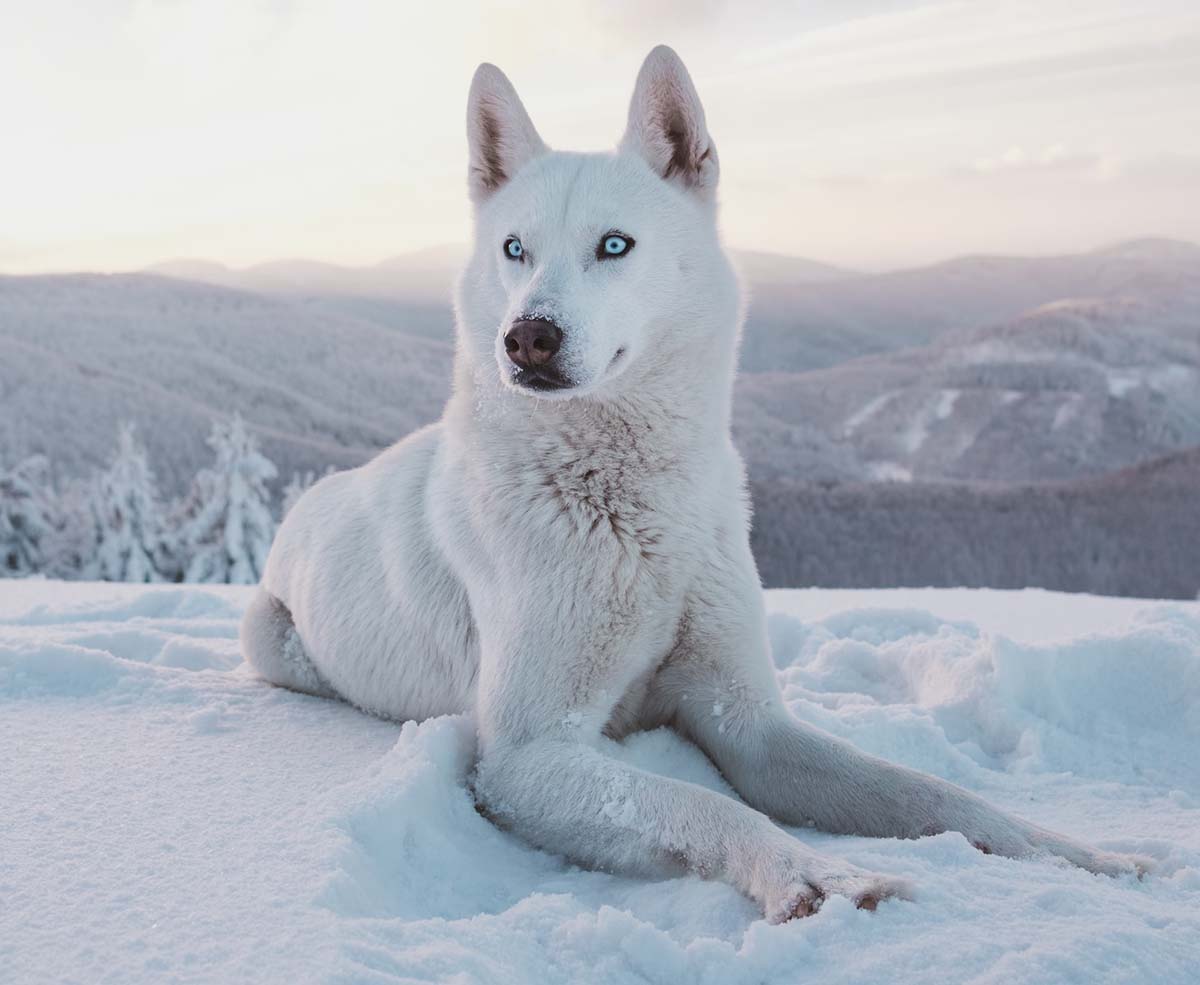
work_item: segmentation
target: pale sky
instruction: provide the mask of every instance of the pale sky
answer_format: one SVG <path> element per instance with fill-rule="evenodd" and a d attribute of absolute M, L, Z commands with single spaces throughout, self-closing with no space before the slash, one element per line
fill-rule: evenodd
<path fill-rule="evenodd" d="M 569 149 L 600 149 L 617 142 L 638 64 L 656 42 L 675 46 L 693 73 L 722 159 L 722 228 L 729 243 L 871 269 L 920 263 L 966 252 L 1053 253 L 1152 234 L 1200 241 L 1200 4 L 1194 0 L 983 0 L 975 2 L 636 0 L 487 4 L 374 0 L 0 0 L 0 272 L 131 269 L 174 257 L 206 258 L 236 265 L 290 256 L 357 264 L 469 237 L 463 116 L 467 86 L 478 61 L 493 61 L 511 77 L 547 143 Z"/>

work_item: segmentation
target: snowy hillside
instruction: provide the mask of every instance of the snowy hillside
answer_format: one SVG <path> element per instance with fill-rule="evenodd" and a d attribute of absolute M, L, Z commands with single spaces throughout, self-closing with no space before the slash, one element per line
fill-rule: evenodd
<path fill-rule="evenodd" d="M 462 246 L 441 246 L 392 258 L 370 266 L 355 267 L 298 259 L 273 261 L 236 269 L 217 263 L 199 260 L 175 260 L 153 265 L 146 273 L 241 290 L 302 302 L 307 310 L 367 320 L 382 327 L 443 342 L 453 340 L 453 320 L 450 303 L 454 281 L 467 256 Z"/>
<path fill-rule="evenodd" d="M 750 538 L 765 586 L 922 586 L 1018 588 L 1032 585 L 1061 591 L 1192 599 L 1200 593 L 1200 447 L 1096 478 L 1033 484 L 998 484 L 927 482 L 884 483 L 876 482 L 822 483 L 782 479 L 750 483 L 757 519 Z"/>
<path fill-rule="evenodd" d="M 356 465 L 400 436 L 438 416 L 448 390 L 451 354 L 450 344 L 406 335 L 363 319 L 287 299 L 145 275 L 0 277 L 0 460 L 8 464 L 34 453 L 46 454 L 62 475 L 76 477 L 106 462 L 121 421 L 137 423 L 161 483 L 169 493 L 181 492 L 208 454 L 205 442 L 213 421 L 241 409 L 285 479 L 295 470 Z"/>
<path fill-rule="evenodd" d="M 0 857 L 0 979 L 26 985 L 66 982 L 318 982 L 605 983 L 970 982 L 1193 985 L 1200 969 L 1200 604 L 1156 604 L 1030 592 L 777 592 L 768 594 L 776 664 L 795 713 L 870 750 L 949 778 L 1034 819 L 1113 848 L 1153 855 L 1159 870 L 1141 883 L 1095 876 L 1044 858 L 1017 861 L 982 855 L 955 833 L 907 843 L 794 832 L 810 845 L 913 880 L 918 898 L 862 912 L 834 897 L 811 919 L 768 927 L 750 902 L 725 885 L 691 878 L 652 882 L 580 870 L 498 830 L 476 812 L 467 787 L 474 735 L 466 719 L 441 719 L 405 727 L 369 718 L 346 706 L 271 689 L 240 668 L 235 633 L 246 591 L 18 581 L 0 590 L 0 765 L 4 842 Z M 631 737 L 612 753 L 649 769 L 730 792 L 706 760 L 668 732 Z"/>
<path fill-rule="evenodd" d="M 796 433 L 823 450 L 792 477 L 1023 482 L 1076 478 L 1104 473 L 1200 443 L 1200 272 L 1193 287 L 1148 298 L 1119 297 L 1056 301 L 997 325 L 946 335 L 928 345 L 850 361 L 826 370 L 797 374 L 743 374 L 738 385 L 738 438 L 746 456 L 765 475 L 777 458 L 778 433 Z"/>

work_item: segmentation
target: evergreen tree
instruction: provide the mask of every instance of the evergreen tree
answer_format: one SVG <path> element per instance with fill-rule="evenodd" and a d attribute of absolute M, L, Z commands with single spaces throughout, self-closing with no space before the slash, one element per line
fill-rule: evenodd
<path fill-rule="evenodd" d="M 184 505 L 180 537 L 181 547 L 187 556 L 183 579 L 189 582 L 256 583 L 261 576 L 275 529 L 267 483 L 277 475 L 276 468 L 257 448 L 257 444 L 238 413 L 229 423 L 216 422 L 208 441 L 217 456 L 213 466 L 200 472 Z"/>
<path fill-rule="evenodd" d="M 96 577 L 97 535 L 94 511 L 95 503 L 95 476 L 88 479 L 75 479 L 68 482 L 55 498 L 55 524 L 42 549 L 42 570 L 48 577 L 68 580 Z"/>
<path fill-rule="evenodd" d="M 87 577 L 112 581 L 154 582 L 163 580 L 162 568 L 166 563 L 167 548 L 164 522 L 153 473 L 148 464 L 145 450 L 135 439 L 133 425 L 125 424 L 119 430 L 117 452 L 107 470 L 96 475 L 92 489 L 91 507 L 95 532 L 95 547 L 90 559 L 85 560 L 83 569 Z"/>
<path fill-rule="evenodd" d="M 43 571 L 45 548 L 56 526 L 53 490 L 49 475 L 49 465 L 44 456 L 30 456 L 12 469 L 0 471 L 0 576 L 20 577 Z"/>

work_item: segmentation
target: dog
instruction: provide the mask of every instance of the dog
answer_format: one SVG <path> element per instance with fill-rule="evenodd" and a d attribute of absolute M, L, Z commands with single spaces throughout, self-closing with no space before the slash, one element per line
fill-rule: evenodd
<path fill-rule="evenodd" d="M 731 400 L 742 314 L 738 281 L 720 241 L 715 217 L 719 161 L 692 78 L 674 51 L 660 46 L 647 56 L 635 83 L 625 134 L 613 154 L 554 152 L 541 140 L 507 76 L 487 63 L 477 69 L 468 98 L 469 189 L 474 208 L 475 247 L 457 286 L 454 389 L 441 421 L 407 437 L 363 467 L 323 478 L 298 501 L 282 524 L 240 633 L 245 657 L 268 682 L 341 700 L 397 721 L 471 712 L 479 734 L 473 792 L 484 814 L 536 845 L 588 866 L 630 873 L 686 871 L 724 880 L 758 902 L 773 923 L 813 913 L 829 894 L 843 894 L 865 909 L 911 890 L 905 882 L 812 851 L 777 825 L 813 825 L 830 832 L 905 839 L 957 830 L 983 852 L 1014 857 L 1050 852 L 1098 874 L 1141 873 L 1145 860 L 1099 851 L 1007 814 L 948 782 L 882 761 L 795 719 L 783 704 L 769 654 L 763 595 L 750 548 L 745 470 L 730 438 Z M 626 765 L 606 753 L 613 739 L 667 725 L 704 750 L 743 801 Z"/>

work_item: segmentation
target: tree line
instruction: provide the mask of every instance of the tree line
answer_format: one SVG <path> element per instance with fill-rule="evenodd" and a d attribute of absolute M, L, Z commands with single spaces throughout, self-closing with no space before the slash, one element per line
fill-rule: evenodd
<path fill-rule="evenodd" d="M 763 582 L 768 587 L 876 587 L 919 586 L 1026 587 L 1162 598 L 1195 598 L 1200 587 L 1200 452 L 1199 448 L 1096 479 L 1070 483 L 994 485 L 955 483 L 815 483 L 779 478 L 750 480 L 754 514 L 751 542 Z M 277 497 L 271 491 L 277 467 L 263 454 L 240 416 L 214 424 L 208 441 L 213 457 L 181 497 L 167 502 L 160 494 L 145 450 L 131 425 L 121 426 L 110 462 L 88 477 L 56 485 L 49 460 L 39 454 L 0 472 L 0 576 L 150 582 L 254 583 L 259 580 L 279 520 L 316 477 L 313 472 L 295 473 Z"/>
<path fill-rule="evenodd" d="M 1200 451 L 1200 447 L 1090 480 L 1028 484 L 932 483 L 816 483 L 788 480 L 750 483 L 756 513 L 750 540 L 766 587 L 918 587 L 1039 588 L 1106 595 L 1193 599 L 1200 593 Z"/>
<path fill-rule="evenodd" d="M 208 440 L 214 460 L 196 474 L 187 493 L 172 502 L 161 497 L 145 448 L 129 423 L 118 428 L 116 447 L 107 466 L 82 479 L 71 480 L 60 488 L 53 480 L 51 464 L 44 455 L 34 455 L 8 469 L 0 468 L 0 576 L 19 577 L 40 574 L 55 578 L 141 582 L 189 582 L 249 584 L 259 581 L 279 519 L 314 479 L 314 473 L 294 474 L 276 503 L 269 484 L 277 477 L 277 468 L 261 451 L 239 414 L 229 420 L 215 422 Z"/>

